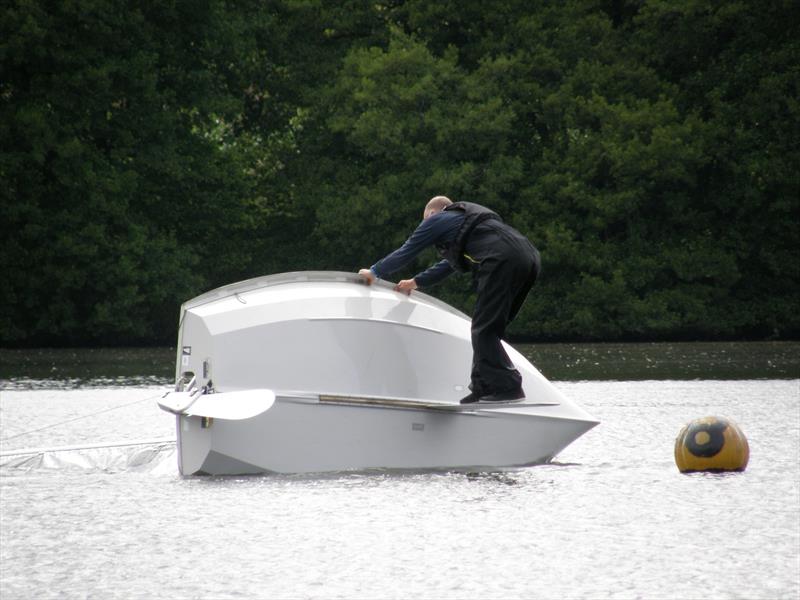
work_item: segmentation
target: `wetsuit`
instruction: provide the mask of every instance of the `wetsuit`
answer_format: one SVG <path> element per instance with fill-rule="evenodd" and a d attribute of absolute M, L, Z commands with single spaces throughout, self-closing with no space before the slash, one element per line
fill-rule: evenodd
<path fill-rule="evenodd" d="M 540 271 L 540 254 L 527 238 L 501 220 L 495 213 L 479 205 L 466 202 L 457 202 L 424 220 L 403 245 L 370 268 L 377 277 L 384 278 L 403 267 L 427 247 L 435 245 L 444 259 L 413 278 L 419 287 L 428 287 L 440 281 L 455 271 L 473 273 L 477 284 L 477 297 L 471 325 L 473 356 L 470 390 L 480 396 L 517 390 L 521 389 L 521 377 L 500 343 L 507 327 L 517 314 Z"/>

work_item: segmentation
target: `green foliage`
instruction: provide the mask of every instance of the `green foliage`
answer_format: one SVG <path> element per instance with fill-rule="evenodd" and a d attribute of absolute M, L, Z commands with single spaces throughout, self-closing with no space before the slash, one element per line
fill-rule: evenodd
<path fill-rule="evenodd" d="M 4 239 L 0 263 L 7 280 L 0 293 L 0 344 L 172 343 L 179 303 L 213 286 L 267 273 L 308 269 L 356 269 L 370 264 L 400 244 L 419 221 L 424 203 L 435 193 L 486 204 L 531 238 L 543 254 L 544 273 L 513 326 L 512 334 L 530 339 L 625 339 L 791 337 L 800 334 L 798 252 L 800 45 L 795 34 L 800 18 L 797 2 L 628 1 L 502 2 L 323 2 L 305 0 L 130 3 L 108 0 L 55 4 L 38 0 L 14 0 L 0 7 L 0 231 Z M 467 280 L 454 278 L 432 292 L 468 312 L 474 299 Z M 410 276 L 436 258 L 430 252 L 398 277 Z"/>
<path fill-rule="evenodd" d="M 138 11 L 124 3 L 101 0 L 76 4 L 13 3 L 3 9 L 3 78 L 0 99 L 0 137 L 3 147 L 0 169 L 5 186 L 0 218 L 5 241 L 1 264 L 7 279 L 0 296 L 0 330 L 6 343 L 63 343 L 171 340 L 179 302 L 216 279 L 216 273 L 198 267 L 205 261 L 236 261 L 239 256 L 214 252 L 203 240 L 205 227 L 228 231 L 236 222 L 235 210 L 243 184 L 236 175 L 239 168 L 201 131 L 210 112 L 237 111 L 237 103 L 219 85 L 221 74 L 209 67 L 214 57 L 205 48 L 213 45 L 219 6 L 209 3 L 152 6 Z"/>

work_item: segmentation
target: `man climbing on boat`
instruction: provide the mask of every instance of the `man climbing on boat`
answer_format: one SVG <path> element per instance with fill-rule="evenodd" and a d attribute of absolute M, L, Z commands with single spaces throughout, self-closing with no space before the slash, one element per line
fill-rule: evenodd
<path fill-rule="evenodd" d="M 473 313 L 471 331 L 473 358 L 469 395 L 460 400 L 461 404 L 479 402 L 508 402 L 524 398 L 521 376 L 501 345 L 507 326 L 516 316 L 540 272 L 540 254 L 525 236 L 503 222 L 499 215 L 487 208 L 471 202 L 453 202 L 445 196 L 436 196 L 427 203 L 423 215 L 423 220 L 403 245 L 367 269 L 361 269 L 358 274 L 371 284 L 377 277 L 383 279 L 402 268 L 429 246 L 435 246 L 443 259 L 411 279 L 402 280 L 395 286 L 395 290 L 410 294 L 414 289 L 430 287 L 454 272 L 472 272 L 477 284 L 477 297 Z"/>

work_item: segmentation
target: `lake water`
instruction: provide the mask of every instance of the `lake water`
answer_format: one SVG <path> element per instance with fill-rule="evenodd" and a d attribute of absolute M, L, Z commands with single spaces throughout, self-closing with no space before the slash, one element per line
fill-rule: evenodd
<path fill-rule="evenodd" d="M 419 473 L 415 474 L 338 473 L 321 476 L 178 477 L 172 418 L 157 408 L 154 400 L 170 387 L 172 350 L 124 350 L 31 353 L 0 351 L 0 377 L 0 599 L 27 598 L 793 598 L 800 596 L 800 374 L 797 369 L 798 344 L 519 346 L 563 392 L 601 420 L 601 424 L 566 449 L 553 464 L 494 474 Z M 674 438 L 687 420 L 717 414 L 736 421 L 749 439 L 751 459 L 744 473 L 681 475 L 672 458 Z M 106 445 L 122 441 L 165 440 L 135 445 L 9 455 L 13 450 L 78 445 Z"/>

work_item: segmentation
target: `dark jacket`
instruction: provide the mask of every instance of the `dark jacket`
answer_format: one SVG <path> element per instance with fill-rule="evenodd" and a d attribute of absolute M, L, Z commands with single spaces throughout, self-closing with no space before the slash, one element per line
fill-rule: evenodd
<path fill-rule="evenodd" d="M 440 254 L 450 265 L 453 269 L 459 272 L 467 272 L 471 270 L 475 261 L 465 253 L 465 249 L 470 235 L 474 228 L 481 223 L 491 219 L 502 221 L 499 215 L 487 208 L 471 202 L 456 202 L 446 207 L 444 211 L 459 211 L 464 213 L 464 220 L 454 240 L 449 243 L 436 244 L 436 246 Z"/>

